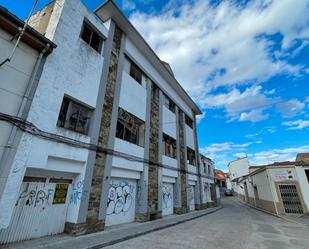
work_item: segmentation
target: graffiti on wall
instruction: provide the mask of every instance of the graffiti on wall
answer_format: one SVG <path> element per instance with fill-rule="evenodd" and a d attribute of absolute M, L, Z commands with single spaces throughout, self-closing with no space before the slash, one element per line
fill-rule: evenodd
<path fill-rule="evenodd" d="M 162 208 L 164 209 L 168 209 L 172 207 L 173 199 L 172 200 L 173 196 L 173 191 L 172 187 L 166 185 L 162 185 Z"/>
<path fill-rule="evenodd" d="M 40 187 L 36 186 L 35 189 L 29 189 L 27 188 L 26 190 L 22 191 L 16 203 L 16 206 L 24 204 L 25 206 L 34 207 L 43 207 L 50 204 L 49 201 L 49 200 L 52 195 L 52 193 L 55 191 L 52 189 L 47 189 L 47 190 L 39 188 Z"/>
<path fill-rule="evenodd" d="M 110 187 L 108 194 L 107 211 L 107 215 L 118 214 L 124 214 L 126 213 L 132 208 L 134 200 L 134 191 L 135 187 L 127 182 L 128 181 L 113 181 Z"/>
<path fill-rule="evenodd" d="M 80 202 L 86 200 L 88 198 L 89 192 L 86 190 L 84 190 L 84 182 L 82 181 L 78 181 L 77 183 L 73 184 L 72 189 L 70 196 L 70 204 L 72 204 L 76 205 Z"/>

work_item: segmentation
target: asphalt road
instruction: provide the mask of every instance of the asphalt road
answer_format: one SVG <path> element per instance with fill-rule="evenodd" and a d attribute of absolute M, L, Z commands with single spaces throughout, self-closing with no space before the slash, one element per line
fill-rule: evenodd
<path fill-rule="evenodd" d="M 154 248 L 158 249 L 167 248 L 171 249 L 176 248 L 194 248 L 217 249 L 309 249 L 309 227 L 300 224 L 292 223 L 250 208 L 240 203 L 233 197 L 228 197 L 223 200 L 224 208 L 217 212 L 179 225 L 148 234 L 108 247 L 110 249 L 126 249 L 130 248 L 139 249 Z"/>

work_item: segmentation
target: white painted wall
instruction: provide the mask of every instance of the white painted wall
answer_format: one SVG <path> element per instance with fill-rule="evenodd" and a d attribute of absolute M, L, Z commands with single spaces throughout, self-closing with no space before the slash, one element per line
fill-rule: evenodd
<path fill-rule="evenodd" d="M 110 187 L 108 195 L 107 212 L 106 220 L 105 221 L 107 226 L 131 222 L 133 222 L 135 217 L 136 192 L 136 180 L 115 178 L 111 180 Z"/>
<path fill-rule="evenodd" d="M 95 108 L 102 69 L 104 61 L 103 55 L 88 46 L 84 41 L 80 39 L 80 34 L 84 19 L 87 18 L 103 35 L 107 36 L 108 30 L 102 22 L 83 5 L 81 1 L 71 0 L 58 0 L 50 20 L 50 24 L 47 29 L 46 36 L 58 45 L 58 46 L 48 58 L 43 69 L 39 84 L 30 109 L 28 120 L 36 125 L 39 129 L 85 142 L 91 142 L 88 136 L 57 127 L 57 121 L 64 94 L 66 94 L 91 107 Z M 55 170 L 47 163 L 50 156 L 67 160 L 72 160 L 79 161 L 76 165 L 76 169 L 80 169 L 79 177 L 84 175 L 85 167 L 80 167 L 80 163 L 87 161 L 88 151 L 83 149 L 79 149 L 39 138 L 34 138 L 28 134 L 24 134 L 18 147 L 13 166 L 0 203 L 0 226 L 8 224 L 13 208 L 15 204 L 25 171 L 27 167 Z M 77 210 L 67 217 L 72 222 L 77 222 Z M 79 205 L 75 205 L 74 209 L 79 209 Z M 9 210 L 3 216 L 3 210 Z"/>
<path fill-rule="evenodd" d="M 162 118 L 163 126 L 163 132 L 173 138 L 176 139 L 176 115 L 165 106 L 163 106 L 163 120 Z"/>
<path fill-rule="evenodd" d="M 147 92 L 145 88 L 137 82 L 125 71 L 123 71 L 122 76 L 122 80 L 121 84 L 120 95 L 119 106 L 131 113 L 140 119 L 144 121 L 145 121 L 146 117 L 146 106 Z"/>
<path fill-rule="evenodd" d="M 11 61 L 6 63 L 0 69 L 1 80 L 0 81 L 0 112 L 14 116 L 17 116 L 18 112 L 20 106 L 36 62 L 38 56 L 38 52 L 26 44 L 21 42 L 17 48 L 13 57 Z M 13 37 L 5 31 L 0 28 L 0 55 L 1 61 L 9 57 L 12 51 L 14 46 L 14 42 L 9 41 Z M 0 121 L 0 160 L 3 153 L 4 149 L 9 137 L 12 127 L 8 122 Z"/>
<path fill-rule="evenodd" d="M 231 181 L 236 178 L 238 178 L 246 175 L 249 174 L 249 162 L 247 156 L 246 158 L 242 158 L 237 160 L 231 161 L 229 164 L 229 170 L 230 176 L 229 176 Z"/>
<path fill-rule="evenodd" d="M 195 150 L 194 135 L 193 129 L 187 125 L 185 125 L 186 142 L 186 145 L 192 149 L 193 150 Z"/>
<path fill-rule="evenodd" d="M 211 180 L 207 178 L 202 177 L 201 179 L 202 181 L 202 203 L 212 202 L 210 201 L 212 201 L 211 197 L 211 193 L 210 184 L 212 184 Z"/>
<path fill-rule="evenodd" d="M 129 39 L 127 39 L 126 42 L 126 49 L 127 53 L 133 57 L 146 71 L 145 73 L 152 78 L 165 93 L 167 93 L 170 98 L 180 107 L 185 111 L 188 116 L 193 117 L 193 114 L 191 109 L 185 102 L 182 98 L 180 98 L 173 88 L 170 86 L 154 68 L 145 57 Z"/>
<path fill-rule="evenodd" d="M 114 150 L 120 152 L 135 156 L 136 157 L 143 158 L 144 156 L 144 148 L 142 147 L 118 138 L 115 138 Z M 113 168 L 118 168 L 127 170 L 132 171 L 139 171 L 139 172 L 143 171 L 143 163 L 134 161 L 130 161 L 126 159 L 119 157 L 113 156 L 112 163 Z"/>
<path fill-rule="evenodd" d="M 296 165 L 295 169 L 297 177 L 301 190 L 304 201 L 306 205 L 308 211 L 309 205 L 309 183 L 305 173 L 305 170 L 309 170 L 309 167 L 297 167 Z"/>

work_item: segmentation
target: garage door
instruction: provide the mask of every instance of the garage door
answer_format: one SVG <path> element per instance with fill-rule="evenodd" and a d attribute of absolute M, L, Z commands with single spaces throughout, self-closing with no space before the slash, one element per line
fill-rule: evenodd
<path fill-rule="evenodd" d="M 190 211 L 195 210 L 195 204 L 194 189 L 194 185 L 189 185 L 188 192 L 189 201 L 189 205 Z"/>
<path fill-rule="evenodd" d="M 36 238 L 49 235 L 57 234 L 63 232 L 66 219 L 67 208 L 69 201 L 69 192 L 71 188 L 71 184 L 63 183 L 53 183 L 31 182 L 24 182 L 21 187 L 18 199 L 8 228 L 0 230 L 0 244 L 2 244 L 19 241 Z"/>
<path fill-rule="evenodd" d="M 107 211 L 106 222 L 106 226 L 108 226 L 125 223 L 133 222 L 135 218 L 135 211 L 136 189 L 136 180 L 126 179 L 118 179 L 114 178 L 111 182 L 108 194 Z"/>
<path fill-rule="evenodd" d="M 163 183 L 162 186 L 162 214 L 163 216 L 173 214 L 174 205 L 173 204 L 173 183 Z"/>

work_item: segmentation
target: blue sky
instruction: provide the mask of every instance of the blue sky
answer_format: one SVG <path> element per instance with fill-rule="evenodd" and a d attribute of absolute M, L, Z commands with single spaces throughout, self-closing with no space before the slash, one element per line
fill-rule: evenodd
<path fill-rule="evenodd" d="M 205 155 L 213 158 L 217 168 L 225 169 L 228 161 L 247 154 L 252 165 L 284 160 L 293 160 L 297 152 L 309 151 L 309 0 L 260 0 L 244 1 L 228 0 L 224 1 L 190 0 L 171 0 L 167 1 L 149 0 L 118 0 L 116 1 L 136 27 L 162 59 L 170 63 L 178 80 L 200 106 L 204 114 L 199 120 L 199 148 Z M 15 0 L 0 0 L 0 4 L 6 7 L 22 19 L 26 17 L 33 1 Z M 84 0 L 85 4 L 92 10 L 100 4 L 102 0 Z M 38 8 L 50 1 L 40 0 Z"/>

